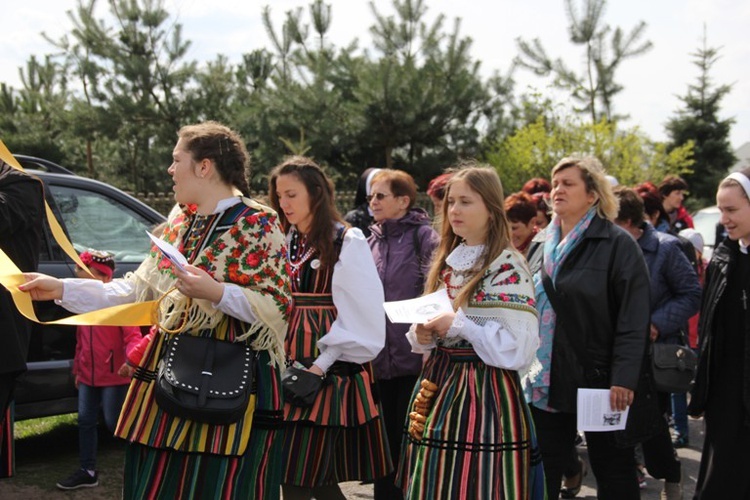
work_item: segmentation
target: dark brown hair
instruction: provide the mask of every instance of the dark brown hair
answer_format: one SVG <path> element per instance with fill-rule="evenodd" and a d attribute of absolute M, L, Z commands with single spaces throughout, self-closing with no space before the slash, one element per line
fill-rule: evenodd
<path fill-rule="evenodd" d="M 244 196 L 249 196 L 248 178 L 250 165 L 249 154 L 245 145 L 238 134 L 226 126 L 214 121 L 208 121 L 202 123 L 184 126 L 178 131 L 178 136 L 183 142 L 183 146 L 191 155 L 194 161 L 199 161 L 206 159 L 213 161 L 220 178 L 225 182 L 240 190 Z"/>
<path fill-rule="evenodd" d="M 672 192 L 678 190 L 687 190 L 688 186 L 687 182 L 679 176 L 670 175 L 670 176 L 665 177 L 659 185 L 658 189 L 662 197 L 666 197 Z"/>
<path fill-rule="evenodd" d="M 310 201 L 310 210 L 312 214 L 311 226 L 306 236 L 311 245 L 317 249 L 322 264 L 326 266 L 333 266 L 338 258 L 336 249 L 334 245 L 334 232 L 336 222 L 346 225 L 336 207 L 335 202 L 335 195 L 333 183 L 313 160 L 302 156 L 291 156 L 273 169 L 269 179 L 269 200 L 272 207 L 277 211 L 283 230 L 288 233 L 290 224 L 280 206 L 276 183 L 279 177 L 285 175 L 294 175 L 305 185 Z"/>
<path fill-rule="evenodd" d="M 615 221 L 629 221 L 634 227 L 639 227 L 643 224 L 645 212 L 644 209 L 644 203 L 640 195 L 633 189 L 621 186 L 614 188 L 615 195 L 619 200 L 619 210 Z"/>

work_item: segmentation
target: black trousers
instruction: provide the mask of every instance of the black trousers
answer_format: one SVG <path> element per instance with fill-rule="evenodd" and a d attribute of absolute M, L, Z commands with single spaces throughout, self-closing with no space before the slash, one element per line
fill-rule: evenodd
<path fill-rule="evenodd" d="M 657 479 L 663 479 L 668 482 L 676 483 L 681 481 L 681 463 L 674 448 L 668 426 L 664 424 L 659 432 L 648 440 L 642 443 L 643 455 L 646 468 L 651 476 Z M 661 392 L 657 394 L 659 405 L 666 421 L 668 417 L 667 411 L 670 405 L 670 394 Z"/>
<path fill-rule="evenodd" d="M 612 432 L 586 432 L 586 438 L 591 468 L 597 482 L 597 498 L 605 500 L 640 500 L 640 493 L 637 480 L 633 447 L 620 448 L 616 447 Z M 576 415 L 568 413 L 552 413 L 530 406 L 537 432 L 539 444 L 542 455 L 548 498 L 558 499 L 564 471 L 570 460 L 571 448 L 574 447 L 576 432 Z"/>
<path fill-rule="evenodd" d="M 374 482 L 374 499 L 379 500 L 400 500 L 404 498 L 401 488 L 396 486 L 395 479 L 398 468 L 402 439 L 405 431 L 406 419 L 412 402 L 411 396 L 418 379 L 417 375 L 399 377 L 376 381 L 381 401 L 382 417 L 385 426 L 393 464 L 394 472 Z"/>

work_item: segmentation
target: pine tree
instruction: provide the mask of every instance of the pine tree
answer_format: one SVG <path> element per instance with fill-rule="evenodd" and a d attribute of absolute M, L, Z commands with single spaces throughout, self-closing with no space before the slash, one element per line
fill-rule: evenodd
<path fill-rule="evenodd" d="M 704 33 L 702 47 L 692 54 L 693 64 L 699 68 L 699 75 L 696 83 L 688 86 L 687 94 L 679 98 L 685 107 L 678 111 L 676 116 L 668 121 L 666 128 L 671 140 L 670 149 L 674 149 L 692 141 L 694 145 L 694 163 L 692 173 L 684 176 L 690 187 L 691 198 L 697 203 L 710 203 L 714 198 L 718 184 L 736 161 L 729 140 L 731 126 L 735 121 L 731 119 L 719 119 L 720 101 L 731 91 L 731 85 L 715 85 L 710 76 L 710 70 L 720 57 L 719 48 L 709 47 L 704 28 Z"/>
<path fill-rule="evenodd" d="M 553 59 L 548 55 L 539 39 L 535 39 L 530 42 L 518 38 L 517 43 L 521 54 L 515 62 L 541 76 L 554 76 L 555 85 L 570 92 L 573 101 L 580 104 L 576 111 L 590 115 L 592 124 L 603 118 L 610 121 L 627 116 L 616 116 L 613 111 L 613 97 L 624 88 L 614 80 L 616 71 L 624 60 L 643 54 L 652 48 L 651 41 L 642 41 L 647 24 L 642 21 L 626 33 L 619 27 L 613 29 L 602 20 L 607 0 L 583 0 L 583 14 L 579 13 L 572 0 L 565 0 L 566 10 L 569 22 L 568 28 L 570 41 L 585 48 L 585 69 L 580 73 L 572 70 L 560 59 Z"/>

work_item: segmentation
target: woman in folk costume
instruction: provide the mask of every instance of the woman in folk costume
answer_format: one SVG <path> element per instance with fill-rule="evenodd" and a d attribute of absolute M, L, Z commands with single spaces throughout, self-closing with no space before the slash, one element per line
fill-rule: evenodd
<path fill-rule="evenodd" d="M 427 293 L 445 288 L 457 311 L 438 315 L 426 323 L 413 326 L 407 336 L 415 352 L 431 352 L 415 389 L 413 407 L 407 421 L 410 436 L 403 442 L 400 475 L 406 499 L 544 499 L 545 491 L 541 461 L 531 416 L 524 399 L 518 373 L 531 364 L 538 344 L 538 321 L 534 306 L 533 283 L 523 256 L 512 247 L 501 182 L 493 168 L 470 166 L 456 172 L 448 182 L 443 210 L 442 236 L 425 287 Z"/>
<path fill-rule="evenodd" d="M 292 405 L 288 399 L 285 405 L 283 496 L 285 500 L 306 499 L 344 499 L 338 482 L 354 480 L 370 481 L 387 475 L 392 468 L 378 401 L 372 394 L 373 378 L 370 363 L 384 346 L 385 321 L 382 307 L 383 291 L 367 241 L 359 229 L 345 227 L 335 207 L 333 184 L 312 160 L 297 156 L 288 159 L 273 170 L 269 184 L 269 196 L 287 233 L 293 303 L 285 346 L 290 364 L 326 379 L 310 407 Z"/>
<path fill-rule="evenodd" d="M 167 171 L 173 179 L 176 203 L 162 238 L 176 247 L 191 262 L 182 270 L 171 264 L 155 246 L 137 271 L 105 285 L 97 280 L 61 280 L 36 274 L 28 275 L 23 290 L 31 292 L 33 300 L 57 299 L 72 312 L 84 312 L 118 304 L 156 299 L 167 294 L 160 304 L 158 318 L 161 329 L 147 347 L 130 387 L 115 434 L 129 441 L 125 462 L 124 498 L 279 498 L 281 472 L 280 435 L 278 430 L 282 417 L 280 369 L 284 359 L 283 344 L 290 301 L 285 241 L 274 211 L 242 196 L 248 192 L 246 172 L 250 160 L 245 145 L 235 132 L 213 121 L 181 128 L 173 154 L 173 162 Z M 180 330 L 179 336 L 196 336 L 248 344 L 255 352 L 253 391 L 243 415 L 230 424 L 208 424 L 172 415 L 155 402 L 157 369 L 169 335 L 166 330 Z"/>

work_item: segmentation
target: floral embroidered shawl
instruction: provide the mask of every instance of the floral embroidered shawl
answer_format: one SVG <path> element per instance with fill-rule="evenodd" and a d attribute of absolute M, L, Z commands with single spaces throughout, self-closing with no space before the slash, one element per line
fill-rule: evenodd
<path fill-rule="evenodd" d="M 536 336 L 538 319 L 535 307 L 534 290 L 530 272 L 523 256 L 516 251 L 506 249 L 491 263 L 483 278 L 479 283 L 467 306 L 462 306 L 465 315 L 475 323 L 483 325 L 490 321 L 498 323 L 513 331 L 529 332 Z M 442 339 L 442 345 L 447 347 L 465 342 L 459 337 Z M 449 267 L 444 274 L 444 279 L 451 280 Z M 446 285 L 451 283 L 447 280 Z"/>
<path fill-rule="evenodd" d="M 233 283 L 240 286 L 258 320 L 241 335 L 232 340 L 239 341 L 252 337 L 251 347 L 257 351 L 268 350 L 274 365 L 281 366 L 285 357 L 283 348 L 291 297 L 289 286 L 285 237 L 277 222 L 277 215 L 273 210 L 244 197 L 241 202 L 252 209 L 227 231 L 219 236 L 199 253 L 192 264 L 203 269 L 220 282 Z M 214 308 L 210 301 L 197 299 L 188 304 L 187 298 L 174 290 L 163 300 L 158 313 L 160 326 L 171 329 L 186 321 L 184 332 L 216 328 L 224 316 L 222 312 Z M 172 271 L 172 264 L 153 246 L 149 256 L 138 269 L 126 277 L 136 288 L 137 301 L 159 299 L 175 285 L 176 277 Z M 175 207 L 170 215 L 162 238 L 182 251 L 184 245 L 183 241 L 193 213 L 190 207 Z"/>

